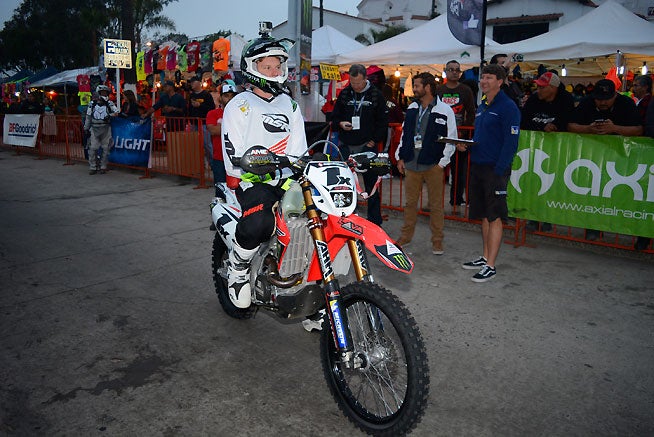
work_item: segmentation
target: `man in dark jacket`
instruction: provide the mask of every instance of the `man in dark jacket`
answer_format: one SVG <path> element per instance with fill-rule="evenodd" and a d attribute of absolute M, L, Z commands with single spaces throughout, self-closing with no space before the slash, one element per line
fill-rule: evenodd
<path fill-rule="evenodd" d="M 438 142 L 439 136 L 457 138 L 457 128 L 455 114 L 451 107 L 440 100 L 436 95 L 436 83 L 433 74 L 424 72 L 413 77 L 413 92 L 417 100 L 408 107 L 400 144 L 396 152 L 398 171 L 405 175 L 406 202 L 404 212 L 404 223 L 401 230 L 401 235 L 397 242 L 400 246 L 408 244 L 413 236 L 417 219 L 417 208 L 424 181 L 427 187 L 428 199 L 430 211 L 430 227 L 432 235 L 432 254 L 443 255 L 443 229 L 444 225 L 443 194 L 444 168 L 450 163 L 450 159 L 455 149 L 453 144 Z"/>
<path fill-rule="evenodd" d="M 332 113 L 332 129 L 339 131 L 339 147 L 345 160 L 350 154 L 368 151 L 377 152 L 377 144 L 384 143 L 387 135 L 388 119 L 386 102 L 380 90 L 368 82 L 365 66 L 358 64 L 354 64 L 349 68 L 350 83 L 339 95 Z M 377 191 L 368 200 L 368 220 L 380 226 L 382 222 L 381 209 L 381 201 Z M 363 176 L 366 192 L 371 193 L 377 180 L 377 176 L 364 172 Z"/>
<path fill-rule="evenodd" d="M 574 108 L 574 100 L 572 96 L 561 84 L 560 78 L 555 74 L 551 72 L 546 72 L 538 78 L 535 82 L 537 86 L 537 92 L 531 95 L 527 101 L 522 111 L 521 129 L 548 132 L 563 132 L 567 131 L 567 125 L 571 118 Z"/>
<path fill-rule="evenodd" d="M 554 72 L 545 72 L 534 82 L 537 86 L 537 91 L 529 97 L 522 109 L 521 129 L 528 130 L 550 132 L 565 132 L 574 110 L 574 99 L 561 83 L 560 78 Z M 547 223 L 540 225 L 538 221 L 530 220 L 527 224 L 527 230 L 541 230 L 547 232 L 551 231 L 551 224 Z"/>

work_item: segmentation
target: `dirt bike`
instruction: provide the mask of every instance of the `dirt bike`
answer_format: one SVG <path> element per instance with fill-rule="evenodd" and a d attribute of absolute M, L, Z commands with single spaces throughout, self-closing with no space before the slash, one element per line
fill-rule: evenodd
<path fill-rule="evenodd" d="M 285 319 L 299 319 L 322 314 L 320 353 L 323 372 L 331 392 L 340 409 L 355 425 L 369 434 L 395 436 L 409 433 L 422 418 L 427 402 L 429 387 L 428 361 L 422 336 L 414 319 L 404 304 L 392 293 L 374 282 L 367 256 L 366 249 L 374 254 L 388 267 L 409 274 L 415 265 L 381 228 L 354 214 L 357 203 L 357 176 L 352 170 L 388 173 L 390 166 L 387 156 L 365 153 L 351 156 L 348 162 L 326 160 L 322 153 L 309 154 L 317 147 L 314 143 L 305 155 L 292 162 L 287 156 L 279 156 L 260 146 L 251 147 L 242 157 L 232 159 L 232 163 L 247 172 L 262 175 L 287 169 L 293 182 L 275 212 L 276 230 L 268 242 L 261 245 L 251 264 L 252 305 L 245 309 L 236 307 L 230 299 L 227 288 L 227 270 L 236 227 L 241 211 L 233 190 L 224 190 L 226 199 L 216 198 L 212 203 L 212 219 L 217 229 L 213 243 L 212 268 L 216 292 L 223 310 L 231 317 L 245 319 L 252 318 L 258 309 L 268 310 Z M 338 278 L 347 277 L 352 267 L 356 281 L 342 288 Z"/>

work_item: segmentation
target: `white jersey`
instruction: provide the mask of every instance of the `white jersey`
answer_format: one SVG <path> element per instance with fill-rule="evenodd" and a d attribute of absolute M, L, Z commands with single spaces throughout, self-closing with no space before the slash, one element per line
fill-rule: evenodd
<path fill-rule="evenodd" d="M 278 155 L 288 155 L 297 157 L 303 154 L 307 149 L 303 118 L 298 104 L 286 94 L 280 94 L 269 101 L 249 91 L 245 91 L 235 96 L 225 107 L 222 126 L 224 163 L 227 174 L 233 177 L 240 178 L 243 170 L 232 165 L 230 158 L 234 156 L 240 157 L 252 146 L 261 145 Z"/>

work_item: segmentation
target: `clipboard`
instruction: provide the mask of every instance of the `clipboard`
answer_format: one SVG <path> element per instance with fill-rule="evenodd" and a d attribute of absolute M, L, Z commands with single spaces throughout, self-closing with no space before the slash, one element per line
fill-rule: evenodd
<path fill-rule="evenodd" d="M 444 143 L 463 144 L 469 146 L 478 144 L 478 143 L 472 140 L 461 139 L 455 138 L 451 138 L 442 136 L 438 136 L 437 140 L 435 141 Z"/>

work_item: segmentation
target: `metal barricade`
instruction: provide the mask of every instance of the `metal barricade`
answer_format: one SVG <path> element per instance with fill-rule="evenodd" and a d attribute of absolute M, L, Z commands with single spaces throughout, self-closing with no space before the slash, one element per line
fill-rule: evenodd
<path fill-rule="evenodd" d="M 150 172 L 187 177 L 198 180 L 198 185 L 194 188 L 207 188 L 213 185 L 213 176 L 209 165 L 210 149 L 204 147 L 204 120 L 197 118 L 178 117 L 174 118 L 153 118 L 153 140 L 151 146 L 151 168 L 130 167 L 125 165 L 109 164 L 113 167 L 123 167 L 143 170 L 146 177 L 150 177 Z M 4 115 L 0 113 L 0 145 L 4 148 L 14 150 L 16 154 L 33 154 L 40 159 L 50 157 L 65 160 L 64 165 L 69 165 L 75 162 L 85 162 L 82 120 L 81 116 L 51 115 L 41 117 L 39 134 L 35 148 L 7 145 L 2 142 L 2 134 L 4 123 Z M 504 224 L 504 228 L 513 233 L 513 238 L 509 243 L 515 246 L 529 245 L 527 238 L 528 234 L 626 250 L 634 250 L 634 244 L 637 237 L 601 231 L 597 239 L 589 239 L 583 229 L 553 224 L 549 227 L 544 228 L 542 222 L 533 230 L 527 230 L 527 220 L 516 218 Z M 462 182 L 456 172 L 451 181 L 445 180 L 443 196 L 445 219 L 459 222 L 480 223 L 468 218 L 468 204 L 457 205 L 455 201 L 452 205 L 445 201 L 448 189 L 465 184 L 464 195 L 467 202 L 468 183 L 470 168 L 469 156 L 465 158 L 465 178 Z M 404 211 L 403 177 L 393 176 L 383 180 L 380 189 L 382 208 L 389 210 Z M 401 124 L 391 124 L 390 129 L 391 139 L 388 150 L 392 161 L 395 165 L 395 152 L 401 136 Z M 473 126 L 460 126 L 459 133 L 460 138 L 472 138 Z M 419 203 L 419 214 L 429 215 L 428 209 L 423 207 L 423 190 Z M 651 241 L 643 252 L 654 253 Z M 454 165 L 458 164 L 455 157 Z"/>

